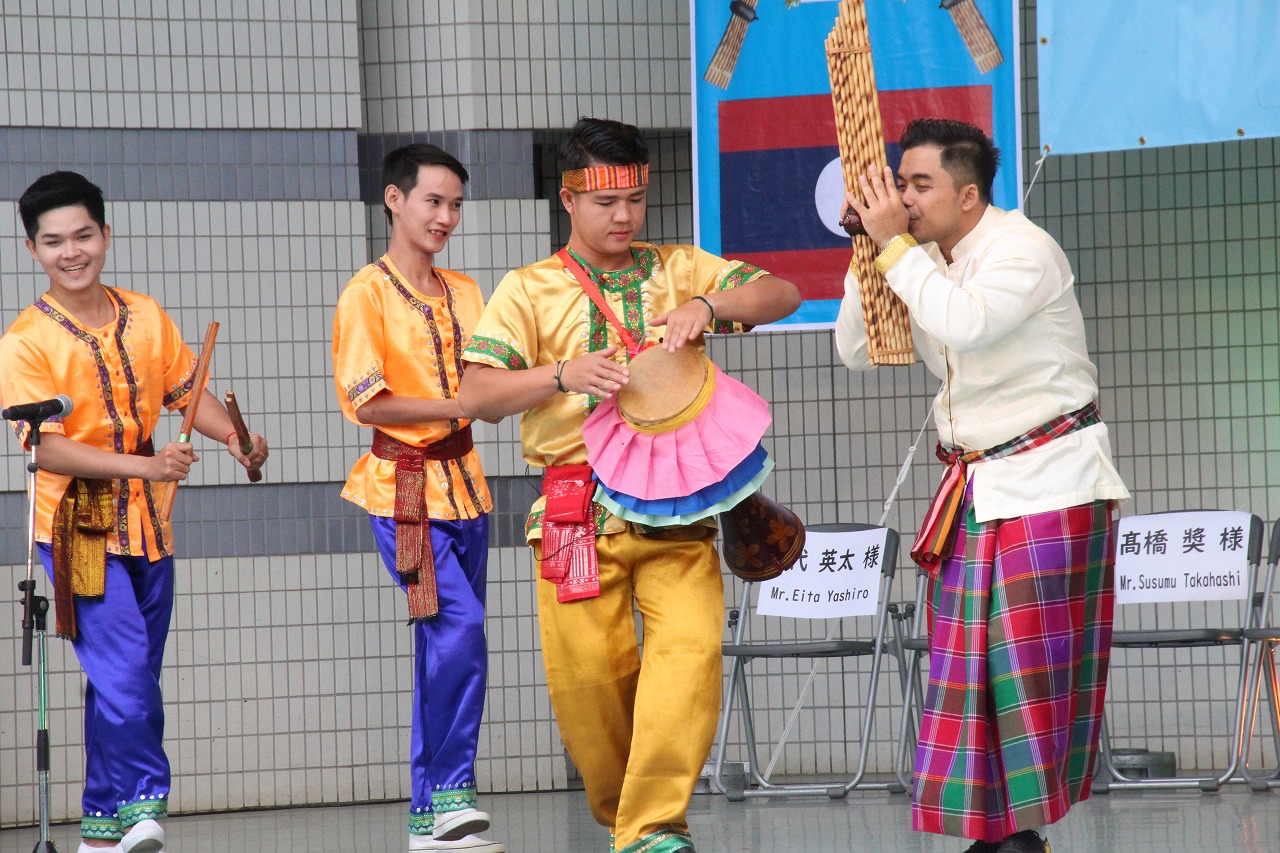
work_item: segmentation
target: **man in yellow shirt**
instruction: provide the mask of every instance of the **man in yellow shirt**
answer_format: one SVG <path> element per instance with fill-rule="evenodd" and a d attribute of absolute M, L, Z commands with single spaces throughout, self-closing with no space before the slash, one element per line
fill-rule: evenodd
<path fill-rule="evenodd" d="M 547 524 L 557 521 L 566 488 L 591 496 L 583 423 L 596 404 L 626 384 L 628 359 L 663 327 L 663 346 L 700 345 L 703 331 L 732 332 L 783 318 L 800 305 L 796 286 L 750 265 L 713 256 L 694 247 L 632 242 L 642 227 L 647 202 L 648 152 L 642 134 L 631 126 L 608 120 L 582 119 L 560 150 L 564 168 L 560 198 L 573 224 L 566 252 L 509 273 L 497 288 L 467 348 L 462 410 L 474 417 L 498 417 L 522 411 L 522 450 L 529 465 L 545 468 L 544 489 L 557 493 L 555 507 L 540 498 L 529 517 L 527 535 L 540 562 Z M 597 504 L 587 504 L 581 524 L 588 553 L 582 555 L 599 575 L 566 595 L 567 586 L 544 578 L 538 582 L 539 623 L 550 694 L 564 742 L 582 775 L 595 820 L 610 829 L 617 853 L 671 853 L 694 850 L 685 815 L 689 799 L 711 744 L 720 701 L 723 591 L 712 526 L 667 527 L 659 533 L 622 521 Z M 589 298 L 576 275 L 590 280 L 619 326 Z M 639 654 L 632 607 L 638 607 L 644 621 L 644 656 Z"/>
<path fill-rule="evenodd" d="M 394 581 L 406 590 L 415 643 L 414 696 L 411 727 L 409 849 L 502 853 L 505 845 L 475 836 L 489 827 L 489 815 L 476 809 L 475 760 L 486 685 L 487 663 L 484 615 L 490 497 L 467 420 L 458 405 L 462 347 L 484 308 L 478 284 L 466 276 L 434 265 L 459 221 L 467 172 L 457 159 L 434 145 L 412 144 L 388 153 L 383 164 L 384 203 L 392 234 L 387 254 L 354 275 L 339 299 L 334 325 L 335 382 L 341 410 L 353 423 L 375 427 L 372 449 L 354 465 L 341 496 L 368 510 L 380 553 Z"/>
<path fill-rule="evenodd" d="M 18 201 L 28 250 L 49 277 L 49 290 L 20 314 L 0 341 L 0 401 L 5 407 L 66 395 L 75 406 L 68 415 L 43 422 L 37 455 L 36 540 L 41 559 L 54 584 L 58 634 L 70 637 L 87 679 L 84 719 L 86 764 L 80 852 L 107 847 L 129 853 L 150 853 L 162 849 L 171 771 L 163 746 L 164 719 L 160 672 L 173 603 L 173 548 L 169 522 L 156 511 L 161 492 L 152 484 L 184 479 L 198 458 L 188 442 L 172 442 L 156 450 L 151 438 L 163 409 L 185 409 L 196 393 L 202 394 L 193 426 L 205 436 L 227 443 L 228 452 L 247 468 L 258 468 L 268 455 L 266 441 L 256 434 L 249 454 L 241 452 L 225 407 L 208 390 L 193 388 L 195 359 L 172 320 L 150 296 L 104 285 L 100 278 L 111 240 L 101 189 L 76 172 L 55 172 L 37 179 Z M 13 428 L 29 449 L 31 424 L 18 420 Z M 80 519 L 93 518 L 94 535 L 83 532 Z"/>

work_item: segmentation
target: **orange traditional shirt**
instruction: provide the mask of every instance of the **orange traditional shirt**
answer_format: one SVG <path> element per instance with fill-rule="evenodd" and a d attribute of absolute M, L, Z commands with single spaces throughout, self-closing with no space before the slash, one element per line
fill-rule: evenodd
<path fill-rule="evenodd" d="M 334 321 L 333 346 L 336 391 L 344 417 L 359 425 L 355 410 L 384 389 L 399 396 L 426 399 L 456 399 L 462 370 L 461 353 L 485 306 L 478 285 L 464 274 L 437 268 L 446 293 L 438 297 L 427 297 L 412 289 L 387 255 L 376 263 L 364 267 L 351 279 L 339 299 Z M 493 509 L 477 451 L 473 449 L 459 460 L 427 461 L 426 494 L 427 516 L 442 519 L 474 518 Z M 370 451 L 355 462 L 341 496 L 377 516 L 393 517 L 395 500 L 395 462 L 374 457 Z M 415 448 L 429 445 L 470 424 L 467 419 L 381 427 L 377 429 Z"/>
<path fill-rule="evenodd" d="M 105 288 L 116 307 L 116 319 L 102 328 L 88 328 L 65 312 L 49 293 L 23 311 L 0 340 L 0 403 L 6 406 L 49 399 L 62 393 L 72 400 L 74 410 L 63 418 L 44 421 L 41 433 L 60 433 L 83 444 L 118 453 L 135 453 L 152 435 L 163 409 L 184 408 L 191 393 L 196 358 L 172 320 L 152 297 L 130 291 Z M 109 553 L 158 559 L 173 553 L 170 524 L 157 515 L 158 484 L 136 479 L 116 479 L 112 487 L 115 516 L 107 547 Z M 43 470 L 37 475 L 36 540 L 52 542 L 52 517 L 72 477 Z M 30 424 L 15 421 L 14 430 L 27 449 Z"/>

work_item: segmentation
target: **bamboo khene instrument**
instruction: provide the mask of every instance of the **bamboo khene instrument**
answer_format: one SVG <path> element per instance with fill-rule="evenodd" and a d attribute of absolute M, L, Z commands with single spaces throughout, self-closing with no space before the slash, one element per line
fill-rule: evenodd
<path fill-rule="evenodd" d="M 942 0 L 941 7 L 949 12 L 968 50 L 981 73 L 987 73 L 1002 63 L 1004 58 L 984 17 L 972 0 Z"/>
<path fill-rule="evenodd" d="M 195 368 L 191 396 L 187 405 L 178 441 L 189 443 L 198 406 L 208 380 L 211 359 L 219 323 L 213 320 L 208 326 L 205 338 Z M 162 519 L 169 520 L 176 494 L 177 481 L 170 481 L 163 484 L 159 502 L 158 513 Z"/>
<path fill-rule="evenodd" d="M 865 0 L 841 0 L 834 28 L 825 42 L 844 183 L 847 188 L 858 187 L 858 176 L 870 165 L 885 164 L 886 149 L 868 33 Z M 851 267 L 859 279 L 862 309 L 867 330 L 870 361 L 875 364 L 912 364 L 915 359 L 908 312 L 905 305 L 890 289 L 874 264 L 877 248 L 870 237 L 854 236 Z"/>

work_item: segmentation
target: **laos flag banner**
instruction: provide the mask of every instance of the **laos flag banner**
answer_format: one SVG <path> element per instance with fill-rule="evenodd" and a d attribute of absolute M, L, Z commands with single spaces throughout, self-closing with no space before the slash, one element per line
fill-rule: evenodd
<path fill-rule="evenodd" d="M 694 113 L 695 240 L 702 249 L 727 258 L 745 260 L 798 285 L 805 301 L 795 314 L 778 324 L 782 328 L 828 327 L 834 323 L 852 250 L 850 239 L 838 225 L 844 192 L 825 43 L 834 26 L 841 3 L 865 3 L 876 89 L 886 140 L 885 163 L 896 169 L 902 155 L 896 141 L 910 119 L 926 117 L 959 119 L 980 126 L 1003 152 L 993 194 L 996 207 L 1020 208 L 1021 144 L 1016 0 L 920 0 L 691 0 Z"/>

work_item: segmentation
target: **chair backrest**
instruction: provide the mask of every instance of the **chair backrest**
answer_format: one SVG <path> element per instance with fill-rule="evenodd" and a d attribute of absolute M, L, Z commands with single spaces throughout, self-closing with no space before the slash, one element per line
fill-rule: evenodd
<path fill-rule="evenodd" d="M 1121 604 L 1248 599 L 1261 558 L 1264 526 L 1260 518 L 1247 512 L 1200 510 L 1123 517 L 1117 523 L 1115 577 L 1116 603 Z"/>
<path fill-rule="evenodd" d="M 858 523 L 813 525 L 807 527 L 805 549 L 799 561 L 775 579 L 758 584 L 756 608 L 759 614 L 795 618 L 821 619 L 876 615 L 885 590 L 895 574 L 899 540 L 898 532 L 890 528 Z"/>
<path fill-rule="evenodd" d="M 1277 574 L 1280 573 L 1280 517 L 1273 524 L 1266 563 L 1265 578 L 1259 580 L 1257 598 L 1257 627 L 1271 627 L 1276 617 L 1276 607 L 1273 597 L 1276 591 Z"/>

